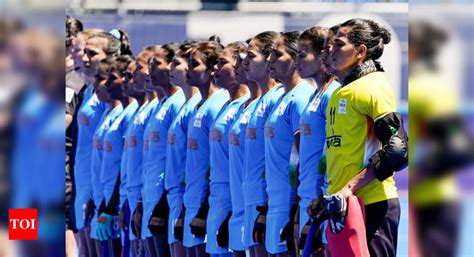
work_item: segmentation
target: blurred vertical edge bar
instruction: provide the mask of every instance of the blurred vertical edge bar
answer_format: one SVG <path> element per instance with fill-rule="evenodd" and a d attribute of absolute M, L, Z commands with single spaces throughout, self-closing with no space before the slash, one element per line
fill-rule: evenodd
<path fill-rule="evenodd" d="M 474 7 L 472 1 L 410 1 L 409 14 L 409 114 L 410 155 L 409 200 L 410 208 L 409 235 L 409 256 L 442 256 L 446 257 L 457 256 L 472 256 L 474 250 L 472 239 L 474 208 L 473 204 L 474 196 L 473 138 L 474 124 L 474 88 L 472 84 L 474 80 L 474 54 L 473 50 L 474 28 Z"/>
<path fill-rule="evenodd" d="M 63 0 L 31 0 L 27 1 L 1 0 L 0 5 L 0 159 L 0 256 L 65 256 L 64 226 L 65 145 L 64 82 L 64 58 L 65 54 L 64 33 L 64 18 L 65 8 Z M 8 208 L 36 208 L 38 212 L 38 241 L 9 241 L 8 236 Z"/>

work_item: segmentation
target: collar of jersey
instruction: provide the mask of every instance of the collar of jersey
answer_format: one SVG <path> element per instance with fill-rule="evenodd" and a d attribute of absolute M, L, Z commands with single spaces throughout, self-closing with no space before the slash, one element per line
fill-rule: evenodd
<path fill-rule="evenodd" d="M 351 72 L 344 80 L 342 84 L 343 87 L 362 77 L 374 72 L 379 71 L 384 71 L 382 65 L 378 62 L 371 59 L 369 59 L 358 65 L 354 68 Z"/>

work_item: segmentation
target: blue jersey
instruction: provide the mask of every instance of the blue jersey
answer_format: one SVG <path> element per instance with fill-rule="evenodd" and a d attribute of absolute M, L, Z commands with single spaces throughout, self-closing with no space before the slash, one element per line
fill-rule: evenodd
<path fill-rule="evenodd" d="M 264 127 L 267 119 L 283 94 L 285 90 L 283 86 L 279 85 L 274 87 L 259 99 L 255 108 L 249 119 L 246 132 L 244 159 L 244 173 L 243 188 L 245 203 L 247 205 L 261 204 L 266 201 L 266 184 L 264 176 L 265 160 L 265 152 Z"/>
<path fill-rule="evenodd" d="M 93 198 L 96 206 L 100 206 L 101 202 L 104 197 L 103 192 L 103 186 L 100 180 L 100 176 L 101 172 L 104 148 L 104 137 L 106 132 L 123 110 L 122 104 L 115 107 L 105 111 L 101 120 L 98 125 L 93 137 L 92 162 L 91 181 L 93 189 Z"/>
<path fill-rule="evenodd" d="M 332 93 L 341 85 L 336 81 L 334 80 L 323 93 L 317 91 L 313 93 L 312 98 L 302 114 L 300 121 L 300 145 L 299 156 L 300 160 L 299 173 L 299 181 L 298 194 L 301 198 L 314 199 L 321 193 L 324 179 L 324 173 L 319 173 L 318 171 L 319 161 L 323 154 L 326 136 L 326 108 Z"/>
<path fill-rule="evenodd" d="M 185 188 L 185 192 L 183 198 L 184 204 L 187 208 L 190 207 L 199 208 L 206 195 L 206 191 L 208 186 L 210 149 L 209 144 L 209 133 L 212 125 L 222 110 L 223 106 L 229 101 L 229 93 L 225 90 L 219 90 L 207 99 L 198 109 L 195 114 L 190 120 L 188 126 L 187 157 L 186 161 Z"/>
<path fill-rule="evenodd" d="M 121 177 L 121 185 L 120 189 L 126 189 L 121 186 L 126 184 L 126 179 L 125 172 L 121 172 L 122 168 L 122 163 L 125 163 L 122 157 L 124 145 L 124 137 L 133 114 L 134 114 L 138 107 L 137 101 L 134 101 L 128 105 L 127 105 L 105 133 L 103 141 L 104 146 L 102 166 L 101 167 L 100 182 L 103 186 L 103 193 L 107 204 L 108 203 L 113 193 L 117 177 L 119 173 L 125 177 Z M 126 196 L 125 191 L 120 190 L 121 195 Z"/>
<path fill-rule="evenodd" d="M 167 137 L 167 146 L 166 150 L 167 154 L 166 160 L 165 179 L 165 189 L 170 190 L 175 189 L 184 191 L 184 180 L 186 164 L 187 142 L 188 125 L 191 118 L 195 113 L 197 109 L 197 104 L 200 102 L 202 98 L 200 93 L 196 93 L 184 104 L 170 126 Z"/>
<path fill-rule="evenodd" d="M 172 122 L 176 117 L 181 107 L 185 101 L 185 97 L 184 93 L 181 89 L 180 91 L 165 99 L 161 106 L 151 117 L 147 124 L 143 138 L 144 143 L 143 154 L 143 175 L 144 191 L 143 200 L 148 201 L 159 200 L 164 188 L 164 175 L 166 164 L 166 157 L 167 136 L 168 130 Z"/>
<path fill-rule="evenodd" d="M 228 139 L 230 128 L 233 123 L 238 116 L 237 116 L 241 111 L 245 102 L 251 97 L 248 94 L 230 102 L 229 102 L 214 123 L 211 128 L 209 136 L 210 152 L 210 180 L 211 186 L 215 183 L 229 183 L 229 143 Z"/>
<path fill-rule="evenodd" d="M 15 137 L 13 151 L 12 171 L 11 173 L 13 185 L 12 184 L 13 196 L 12 207 L 17 208 L 22 208 L 28 205 L 30 200 L 28 198 L 35 193 L 32 189 L 29 183 L 25 183 L 25 178 L 29 177 L 31 170 L 31 164 L 34 160 L 35 148 L 31 146 L 33 142 L 36 142 L 39 134 L 38 131 L 39 127 L 43 125 L 46 107 L 47 99 L 41 94 L 37 88 L 32 87 L 27 89 L 19 108 L 15 116 Z"/>
<path fill-rule="evenodd" d="M 143 186 L 142 181 L 143 147 L 143 136 L 146 125 L 153 112 L 160 104 L 159 99 L 153 99 L 153 100 L 142 106 L 137 110 L 132 119 L 132 121 L 128 128 L 125 139 L 126 141 L 125 146 L 126 150 L 126 165 L 125 167 L 127 175 L 127 189 L 128 193 L 132 192 L 135 194 L 140 195 Z M 133 210 L 136 206 L 129 206 Z"/>
<path fill-rule="evenodd" d="M 76 149 L 75 164 L 74 170 L 76 190 L 79 191 L 85 190 L 92 194 L 91 177 L 92 154 L 93 140 L 93 136 L 97 126 L 106 108 L 105 104 L 98 99 L 96 94 L 92 92 L 94 86 L 90 85 L 86 90 L 84 94 L 84 99 L 78 111 L 77 120 L 78 124 L 77 147 Z"/>
<path fill-rule="evenodd" d="M 254 99 L 247 107 L 241 108 L 242 110 L 238 113 L 238 117 L 231 127 L 228 140 L 229 146 L 229 176 L 230 188 L 232 203 L 232 209 L 233 213 L 243 212 L 245 207 L 244 201 L 243 188 L 242 189 L 244 170 L 244 161 L 245 141 L 246 129 L 251 115 L 254 111 L 257 105 L 259 99 Z"/>
<path fill-rule="evenodd" d="M 294 143 L 294 137 L 299 131 L 300 117 L 308 103 L 311 95 L 315 89 L 305 81 L 302 81 L 282 97 L 267 120 L 265 127 L 265 167 L 267 184 L 268 204 L 270 208 L 280 207 L 284 210 L 289 210 L 292 200 L 292 195 L 294 188 L 294 171 L 295 167 L 290 166 L 290 162 L 296 165 L 296 161 L 291 160 Z"/>
<path fill-rule="evenodd" d="M 30 167 L 30 171 L 27 178 L 23 182 L 30 185 L 33 194 L 30 197 L 30 201 L 35 202 L 40 205 L 38 207 L 48 208 L 51 206 L 56 206 L 64 201 L 64 177 L 61 175 L 64 170 L 64 156 L 65 152 L 64 143 L 65 138 L 64 129 L 64 112 L 63 105 L 53 102 L 47 102 L 42 110 L 42 116 L 43 122 L 37 129 L 37 137 L 35 142 L 30 142 L 30 148 L 33 144 L 34 152 L 33 157 L 35 161 L 29 163 Z"/>

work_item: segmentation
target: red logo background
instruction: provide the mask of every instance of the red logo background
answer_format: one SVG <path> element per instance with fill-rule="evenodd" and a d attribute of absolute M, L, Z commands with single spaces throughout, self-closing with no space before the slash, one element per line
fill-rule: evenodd
<path fill-rule="evenodd" d="M 9 209 L 9 240 L 38 240 L 38 226 L 37 213 L 37 209 Z M 32 227 L 34 221 L 34 229 Z M 29 223 L 29 227 L 25 226 Z M 16 229 L 14 228 L 16 224 Z M 26 220 L 28 221 L 21 221 Z"/>

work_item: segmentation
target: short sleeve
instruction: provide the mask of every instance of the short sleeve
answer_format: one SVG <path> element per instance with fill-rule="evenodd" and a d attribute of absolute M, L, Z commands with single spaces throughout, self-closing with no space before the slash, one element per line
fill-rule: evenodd
<path fill-rule="evenodd" d="M 396 110 L 396 106 L 394 98 L 392 93 L 386 85 L 380 84 L 372 87 L 371 90 L 365 90 L 363 93 L 361 90 L 356 94 L 357 98 L 357 104 L 355 105 L 359 112 L 366 115 L 370 117 L 374 120 L 386 113 L 395 112 Z"/>
<path fill-rule="evenodd" d="M 298 131 L 299 133 L 300 125 L 300 119 L 303 112 L 305 108 L 308 103 L 308 97 L 299 97 L 301 98 L 296 98 L 292 103 L 291 108 L 289 108 L 290 125 L 292 129 L 292 131 L 295 135 Z"/>

